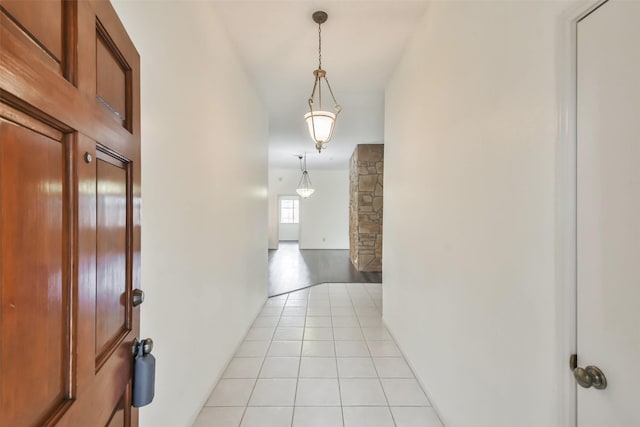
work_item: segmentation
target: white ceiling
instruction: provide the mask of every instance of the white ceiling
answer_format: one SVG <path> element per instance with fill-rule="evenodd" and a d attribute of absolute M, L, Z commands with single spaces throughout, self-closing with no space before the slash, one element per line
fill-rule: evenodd
<path fill-rule="evenodd" d="M 357 143 L 382 143 L 384 127 L 384 89 L 411 35 L 425 12 L 427 4 L 425 0 L 386 0 L 378 1 L 364 0 L 318 1 L 304 0 L 272 1 L 219 0 L 212 2 L 268 111 L 269 121 L 269 168 L 299 168 L 296 154 L 308 152 L 308 170 L 345 168 Z M 328 21 L 322 25 L 322 47 L 323 65 L 337 100 L 343 107 L 337 122 L 333 139 L 322 153 L 318 154 L 307 132 L 303 117 L 308 108 L 307 103 L 313 84 L 313 70 L 317 68 L 318 33 L 311 16 L 316 9 L 328 12 Z"/>

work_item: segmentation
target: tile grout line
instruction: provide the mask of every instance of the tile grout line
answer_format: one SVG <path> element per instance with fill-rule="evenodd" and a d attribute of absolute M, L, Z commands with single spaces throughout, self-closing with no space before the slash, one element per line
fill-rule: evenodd
<path fill-rule="evenodd" d="M 342 423 L 343 427 L 345 426 L 344 413 L 344 407 L 343 403 L 341 385 L 339 368 L 338 363 L 338 357 L 336 343 L 335 335 L 333 325 L 333 306 L 331 302 L 331 296 L 329 291 L 329 312 L 330 316 L 329 317 L 331 325 L 331 331 L 333 339 L 334 355 L 335 353 L 336 374 L 337 378 L 336 379 L 338 385 L 340 408 Z"/>
<path fill-rule="evenodd" d="M 261 373 L 272 344 L 274 336 L 279 324 L 282 317 L 283 312 L 289 297 L 288 295 L 280 310 L 280 314 L 278 320 L 278 322 L 275 327 L 261 365 L 256 377 L 253 387 L 246 404 L 241 418 L 240 420 L 239 427 L 241 426 L 243 422 L 247 412 L 251 398 L 254 394 L 257 383 L 260 378 L 260 373 Z M 264 309 L 267 303 L 266 301 L 262 309 Z"/>
<path fill-rule="evenodd" d="M 298 373 L 296 379 L 296 385 L 294 394 L 294 398 L 292 410 L 291 423 L 291 427 L 292 427 L 295 419 L 296 406 L 297 394 L 299 384 L 301 367 L 302 359 L 302 354 L 304 343 L 304 338 L 306 327 L 306 322 L 308 306 L 308 301 L 309 295 L 307 292 L 305 311 L 305 319 L 303 328 L 303 332 L 298 360 Z"/>
<path fill-rule="evenodd" d="M 394 426 L 397 427 L 397 424 L 389 403 L 388 397 L 380 378 L 377 368 L 373 359 L 373 355 L 369 346 L 369 342 L 364 335 L 364 333 L 362 330 L 362 325 L 360 321 L 360 317 L 356 312 L 356 317 L 360 326 L 361 331 L 365 340 L 365 343 L 369 352 L 372 363 L 376 372 L 378 382 L 382 390 L 384 396 L 387 403 L 387 408 L 391 416 Z M 380 313 L 380 318 L 382 318 L 382 313 Z M 355 305 L 354 308 L 355 311 Z"/>
<path fill-rule="evenodd" d="M 364 334 L 360 323 L 359 318 L 357 311 L 350 294 L 348 285 L 346 285 L 345 288 L 347 295 L 348 296 L 350 305 L 355 315 L 356 320 L 358 323 L 358 328 L 363 338 L 364 341 L 365 339 Z M 343 424 L 344 422 L 344 409 L 343 411 Z M 366 342 L 365 340 L 365 344 L 366 346 Z M 368 346 L 367 349 L 368 351 Z"/>

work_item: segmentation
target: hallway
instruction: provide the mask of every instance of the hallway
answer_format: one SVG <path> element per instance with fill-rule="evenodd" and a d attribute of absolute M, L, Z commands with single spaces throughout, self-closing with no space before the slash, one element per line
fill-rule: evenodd
<path fill-rule="evenodd" d="M 440 427 L 441 423 L 397 346 L 382 323 L 382 284 L 352 284 L 336 283 L 321 285 L 271 298 L 266 303 L 201 412 L 194 427 Z"/>
<path fill-rule="evenodd" d="M 295 382 L 293 396 L 277 403 L 285 415 L 284 425 L 301 424 L 305 409 L 296 396 L 307 381 L 303 362 L 293 378 L 268 378 L 270 365 L 290 356 L 304 362 L 303 342 L 311 348 L 322 346 L 315 329 L 328 319 L 335 352 L 343 345 L 338 335 L 350 327 L 339 322 L 355 320 L 361 343 L 377 371 L 373 380 L 382 388 L 388 380 L 375 364 L 376 341 L 367 340 L 355 308 L 347 314 L 332 302 L 362 302 L 346 287 L 333 299 L 340 285 L 320 285 L 309 290 L 308 305 L 298 306 L 305 292 L 267 300 L 268 248 L 277 246 L 277 200 L 273 193 L 294 195 L 300 178 L 298 153 L 306 154 L 315 192 L 300 212 L 309 225 L 302 247 L 347 247 L 327 231 L 348 224 L 346 205 L 349 158 L 356 143 L 384 143 L 384 323 L 424 387 L 443 424 L 451 427 L 576 426 L 578 392 L 606 404 L 617 385 L 601 393 L 578 389 L 566 362 L 577 353 L 585 364 L 603 364 L 603 358 L 586 356 L 577 346 L 576 312 L 600 314 L 601 300 L 588 310 L 577 311 L 577 190 L 598 187 L 576 183 L 577 111 L 577 21 L 586 13 L 602 13 L 616 4 L 634 8 L 617 20 L 631 25 L 597 24 L 602 31 L 637 31 L 638 2 L 611 0 L 597 9 L 581 1 L 449 2 L 346 1 L 342 2 L 137 2 L 117 0 L 114 5 L 140 55 L 142 162 L 142 208 L 133 229 L 142 231 L 132 259 L 142 265 L 138 279 L 148 298 L 140 310 L 140 338 L 153 338 L 157 363 L 155 401 L 140 410 L 140 427 L 187 427 L 193 425 L 230 361 L 234 360 L 221 384 L 250 383 L 239 401 L 217 403 L 214 392 L 197 425 L 251 425 L 252 414 L 273 409 L 257 399 L 266 381 Z M 343 109 L 334 139 L 323 153 L 315 152 L 304 127 L 318 32 L 310 17 L 315 7 L 326 7 L 331 18 L 324 33 L 325 63 Z M 637 124 L 637 92 L 617 83 L 611 92 L 636 103 L 626 112 L 621 102 L 597 103 L 590 110 L 616 115 L 615 132 Z M 345 400 L 338 353 L 328 353 L 335 363 L 332 382 L 338 384 L 339 400 L 330 402 L 341 414 L 338 425 L 349 425 L 354 408 Z M 622 209 L 622 221 L 606 215 L 601 218 L 625 226 L 625 231 L 601 236 L 634 237 L 637 223 L 634 209 Z M 637 180 L 621 177 L 614 195 L 637 204 Z M 633 78 L 630 88 L 636 88 L 639 58 L 632 53 L 624 59 L 621 75 Z M 289 343 L 276 328 L 295 328 L 295 355 L 273 356 Z M 393 401 L 378 407 L 397 425 L 404 425 Z M 588 100 L 602 100 L 600 85 L 585 77 Z M 241 350 L 261 349 L 232 359 L 247 332 L 261 312 L 258 323 Z M 378 285 L 356 285 L 379 303 Z M 637 345 L 637 330 L 612 337 Z M 81 151 L 66 159 L 88 168 Z M 595 204 L 593 223 L 610 209 Z M 616 257 L 609 270 L 618 275 L 620 263 L 628 258 Z M 630 145 L 636 138 L 602 138 Z M 44 120 L 34 100 L 34 123 Z M 630 418 L 638 413 L 631 406 L 619 413 Z M 602 53 L 621 52 L 616 41 Z M 606 422 L 598 425 L 627 426 L 640 423 Z M 614 65 L 596 55 L 594 65 Z M 52 134 L 67 136 L 68 129 L 53 128 Z M 231 372 L 253 362 L 250 372 Z M 622 42 L 635 42 L 639 36 L 623 36 Z M 614 171 L 626 170 L 610 157 Z M 278 150 L 278 143 L 291 143 L 291 148 Z M 604 83 L 619 82 L 607 73 Z M 618 377 L 637 383 L 631 374 Z M 580 123 L 600 126 L 590 118 Z M 623 327 L 597 327 L 620 332 Z M 19 64 L 2 60 L 0 67 Z M 413 410 L 430 413 L 427 405 Z"/>

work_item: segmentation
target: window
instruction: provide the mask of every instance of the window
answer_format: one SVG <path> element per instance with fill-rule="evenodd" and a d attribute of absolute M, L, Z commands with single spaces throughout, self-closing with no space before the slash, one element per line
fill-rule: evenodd
<path fill-rule="evenodd" d="M 295 224 L 299 223 L 299 200 L 293 199 L 280 199 L 280 223 L 287 224 Z"/>

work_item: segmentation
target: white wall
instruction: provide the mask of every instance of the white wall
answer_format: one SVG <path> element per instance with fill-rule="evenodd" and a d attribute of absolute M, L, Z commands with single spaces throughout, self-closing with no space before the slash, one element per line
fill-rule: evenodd
<path fill-rule="evenodd" d="M 300 249 L 349 249 L 348 227 L 349 213 L 348 209 L 349 199 L 349 170 L 344 170 L 310 170 L 309 174 L 315 191 L 313 195 L 306 199 L 300 198 L 299 245 Z M 278 249 L 278 196 L 283 195 L 293 195 L 300 179 L 301 173 L 299 169 L 269 169 L 269 249 Z"/>
<path fill-rule="evenodd" d="M 566 425 L 567 414 L 561 403 L 568 392 L 563 385 L 570 373 L 558 334 L 562 330 L 555 261 L 555 173 L 559 87 L 558 77 L 561 9 L 568 3 L 556 2 L 432 2 L 417 33 L 394 74 L 386 92 L 385 159 L 384 319 L 409 359 L 447 427 L 530 427 Z"/>
<path fill-rule="evenodd" d="M 154 338 L 157 363 L 155 400 L 151 405 L 140 410 L 141 427 L 178 427 L 191 425 L 267 295 L 267 204 L 267 123 L 262 107 L 210 5 L 204 2 L 150 2 L 116 1 L 114 5 L 141 55 L 142 79 L 142 285 L 147 297 L 142 307 L 141 336 Z"/>

